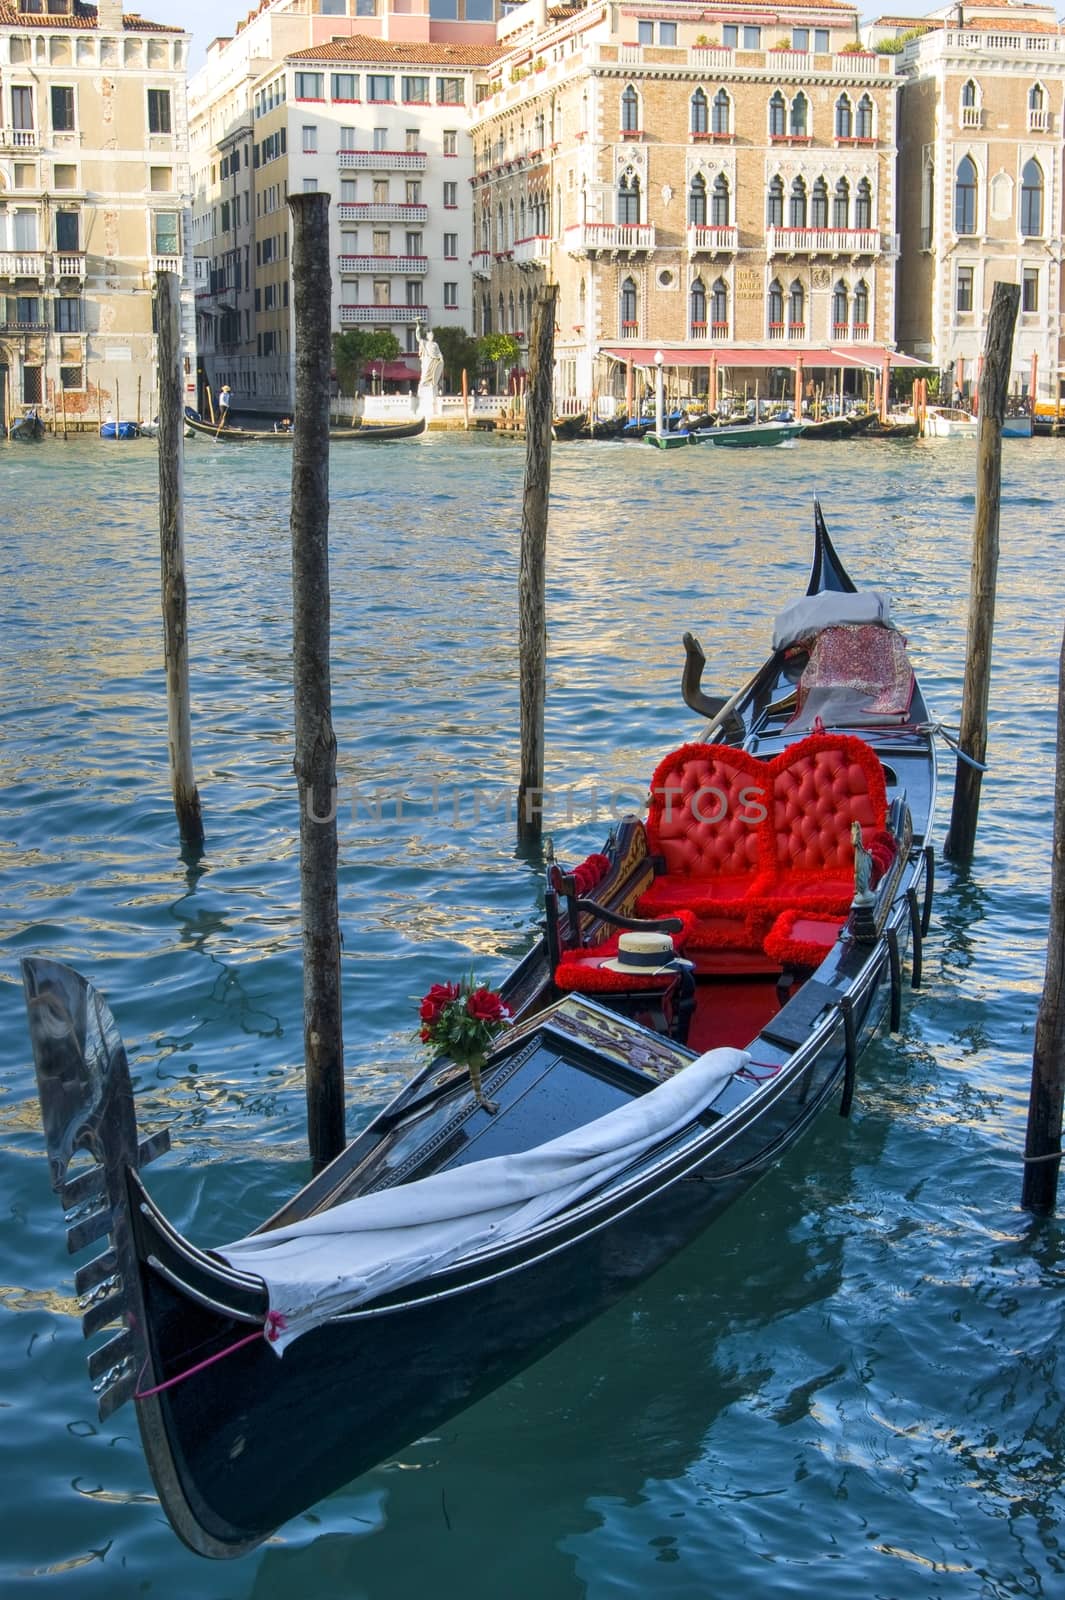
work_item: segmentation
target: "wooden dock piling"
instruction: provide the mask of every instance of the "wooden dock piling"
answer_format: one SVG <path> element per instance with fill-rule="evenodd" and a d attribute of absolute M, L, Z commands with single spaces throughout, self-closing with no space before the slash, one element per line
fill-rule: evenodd
<path fill-rule="evenodd" d="M 183 378 L 180 332 L 180 278 L 172 272 L 160 272 L 156 281 L 157 358 L 160 407 L 158 440 L 160 545 L 164 655 L 167 691 L 168 733 L 172 792 L 180 835 L 187 848 L 199 853 L 204 841 L 201 802 L 193 770 L 188 665 L 187 597 L 184 555 L 183 498 Z"/>
<path fill-rule="evenodd" d="M 947 857 L 964 863 L 973 856 L 987 738 L 987 722 L 999 544 L 999 524 L 1001 489 L 1001 438 L 1012 359 L 1013 336 L 1020 296 L 1019 285 L 998 281 L 994 287 L 985 345 L 985 358 L 980 380 L 977 479 L 969 617 L 959 747 L 968 760 L 958 760 L 951 818 L 944 847 Z"/>
<path fill-rule="evenodd" d="M 526 464 L 521 529 L 519 590 L 520 767 L 517 801 L 517 832 L 519 843 L 538 843 L 543 831 L 544 722 L 546 678 L 546 621 L 545 570 L 550 474 L 553 401 L 553 362 L 557 285 L 549 284 L 540 289 L 534 305 L 530 345 L 530 366 L 526 426 Z"/>
<path fill-rule="evenodd" d="M 1056 767 L 1050 914 L 1044 988 L 1035 1026 L 1031 1088 L 1029 1102 L 1021 1205 L 1039 1215 L 1049 1215 L 1055 1208 L 1061 1157 L 1061 1138 L 1065 1089 L 1065 635 L 1059 658 Z"/>
<path fill-rule="evenodd" d="M 295 770 L 299 799 L 301 914 L 303 956 L 304 1044 L 310 1157 L 316 1174 L 342 1151 L 345 1138 L 338 876 L 336 745 L 331 709 L 329 549 L 329 432 L 331 349 L 328 193 L 302 193 L 288 198 L 292 221 L 292 271 L 295 338 L 295 373 L 290 524 L 292 549 Z"/>

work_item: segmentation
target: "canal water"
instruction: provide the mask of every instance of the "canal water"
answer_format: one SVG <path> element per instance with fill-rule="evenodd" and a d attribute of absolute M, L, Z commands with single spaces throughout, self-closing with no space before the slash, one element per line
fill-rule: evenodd
<path fill-rule="evenodd" d="M 922 990 L 908 997 L 901 1031 L 864 1057 L 852 1119 L 828 1112 L 775 1172 L 654 1280 L 528 1373 L 303 1516 L 242 1562 L 210 1565 L 184 1550 L 159 1513 L 128 1405 L 101 1427 L 89 1389 L 60 1214 L 48 1186 L 16 963 L 39 951 L 78 966 L 108 995 L 131 1053 L 142 1127 L 170 1124 L 175 1148 L 147 1177 L 175 1224 L 205 1246 L 242 1235 L 305 1179 L 296 806 L 292 761 L 287 451 L 186 444 L 186 500 L 194 738 L 208 849 L 195 868 L 181 859 L 169 798 L 153 443 L 0 445 L 4 532 L 0 550 L 0 1197 L 0 1594 L 33 1596 L 405 1600 L 866 1595 L 898 1600 L 1061 1595 L 1065 1449 L 1065 1255 L 1059 1223 L 1036 1225 L 1017 1208 L 1033 1030 L 1045 959 L 1065 503 L 1065 448 L 1051 440 L 1007 442 L 990 750 L 975 863 L 963 872 L 942 861 Z M 536 935 L 542 874 L 515 851 L 517 574 L 523 449 L 480 437 L 432 436 L 405 446 L 336 448 L 331 466 L 335 718 L 339 747 L 348 1126 L 358 1128 L 411 1072 L 414 999 L 435 979 L 500 978 Z M 972 442 L 860 442 L 734 453 L 571 443 L 554 448 L 548 597 L 547 826 L 562 860 L 579 860 L 640 797 L 657 755 L 699 727 L 678 693 L 685 629 L 703 641 L 709 688 L 735 688 L 766 655 L 772 614 L 806 585 L 815 494 L 856 580 L 888 588 L 936 714 L 956 724 L 963 669 L 975 464 Z M 942 847 L 954 769 L 945 761 L 936 842 Z"/>

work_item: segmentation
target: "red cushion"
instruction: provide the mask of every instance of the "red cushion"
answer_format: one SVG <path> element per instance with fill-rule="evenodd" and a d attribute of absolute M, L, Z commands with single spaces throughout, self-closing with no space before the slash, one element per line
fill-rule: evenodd
<path fill-rule="evenodd" d="M 763 863 L 770 844 L 764 825 L 769 815 L 771 783 L 767 765 L 743 751 L 726 746 L 695 743 L 682 746 L 659 762 L 651 781 L 651 796 L 646 827 L 649 851 L 664 857 L 667 873 L 706 879 L 755 872 Z"/>
<path fill-rule="evenodd" d="M 813 968 L 818 966 L 836 940 L 839 928 L 844 925 L 845 917 L 813 916 L 807 910 L 793 908 L 785 911 L 777 918 L 764 941 L 765 954 L 783 965 L 796 965 Z"/>
<path fill-rule="evenodd" d="M 602 962 L 618 954 L 621 929 L 597 945 L 564 952 L 554 975 L 555 984 L 561 990 L 585 992 L 625 992 L 666 986 L 676 973 L 619 973 L 602 967 Z M 693 913 L 682 909 L 668 913 L 684 922 L 684 928 L 670 935 L 675 953 L 683 953 L 695 927 L 696 919 Z"/>

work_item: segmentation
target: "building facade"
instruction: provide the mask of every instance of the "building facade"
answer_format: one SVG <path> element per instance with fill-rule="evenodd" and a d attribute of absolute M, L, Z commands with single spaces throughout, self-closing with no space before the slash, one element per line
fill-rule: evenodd
<path fill-rule="evenodd" d="M 561 394 L 620 393 L 626 363 L 643 364 L 660 348 L 668 365 L 688 368 L 693 390 L 702 392 L 712 362 L 750 380 L 782 370 L 875 367 L 895 341 L 897 93 L 893 60 L 857 45 L 857 12 L 844 3 L 781 8 L 745 1 L 726 7 L 632 2 L 566 9 L 553 20 L 529 3 L 502 22 L 499 36 L 511 49 L 493 71 L 474 126 L 475 331 L 501 330 L 525 338 L 537 284 L 549 279 L 560 285 L 557 348 Z"/>
<path fill-rule="evenodd" d="M 403 351 L 415 350 L 417 323 L 471 324 L 471 126 L 476 80 L 500 52 L 494 40 L 498 0 L 408 0 L 401 11 L 380 0 L 272 0 L 254 11 L 232 37 L 215 41 L 190 87 L 197 323 L 201 400 L 228 381 L 239 405 L 270 414 L 291 410 L 294 379 L 287 198 L 291 192 L 329 191 L 334 330 L 357 326 L 394 332 Z"/>
<path fill-rule="evenodd" d="M 186 256 L 189 191 L 185 86 L 188 37 L 182 29 L 123 16 L 121 4 L 104 0 L 93 10 L 72 0 L 5 0 L 0 9 L 0 404 L 5 420 L 31 406 L 60 426 L 97 426 L 100 419 L 153 415 L 157 380 L 153 311 L 154 274 L 172 270 L 188 282 Z M 184 332 L 191 379 L 193 328 L 189 294 Z"/>
<path fill-rule="evenodd" d="M 1063 119 L 1065 112 L 1065 36 L 1051 7 L 987 3 L 935 13 L 927 32 L 907 44 L 901 58 L 900 120 L 904 131 L 900 161 L 900 265 L 898 335 L 907 348 L 942 370 L 944 384 L 968 394 L 974 385 L 995 283 L 1003 280 L 1021 285 L 1021 302 L 1014 342 L 1013 391 L 1027 395 L 1034 386 L 1036 398 L 1058 398 L 1065 373 L 1062 345 Z"/>

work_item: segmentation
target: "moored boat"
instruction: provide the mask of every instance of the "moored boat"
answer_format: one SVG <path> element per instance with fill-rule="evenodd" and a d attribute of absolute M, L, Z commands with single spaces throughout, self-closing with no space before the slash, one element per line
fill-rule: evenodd
<path fill-rule="evenodd" d="M 149 1197 L 138 1170 L 165 1150 L 165 1138 L 138 1139 L 126 1054 L 105 1001 L 71 969 L 37 958 L 23 965 L 52 1181 L 71 1217 L 72 1251 L 110 1234 L 107 1250 L 76 1273 L 87 1336 L 125 1325 L 89 1357 L 103 1417 L 134 1398 L 145 1451 L 163 1509 L 187 1544 L 206 1556 L 238 1556 L 332 1490 L 520 1371 L 664 1263 L 764 1173 L 834 1099 L 849 1110 L 862 1048 L 885 1011 L 899 1024 L 902 955 L 911 940 L 914 983 L 932 894 L 928 840 L 935 798 L 935 760 L 924 701 L 880 591 L 855 592 L 819 516 L 809 589 L 778 617 L 767 660 L 727 702 L 703 695 L 701 651 L 688 637 L 683 697 L 709 723 L 704 737 L 666 753 L 653 774 L 647 815 L 623 819 L 603 849 L 570 870 L 548 865 L 545 932 L 501 988 L 514 1021 L 496 1036 L 481 1069 L 485 1103 L 460 1060 L 438 1055 L 367 1125 L 340 1157 L 247 1238 L 202 1249 L 180 1235 Z M 67 1171 L 80 1150 L 99 1164 Z"/>
<path fill-rule="evenodd" d="M 36 408 L 30 408 L 22 415 L 13 419 L 9 425 L 8 435 L 11 440 L 22 442 L 37 442 L 45 437 L 45 425 Z"/>
<path fill-rule="evenodd" d="M 250 443 L 257 442 L 290 443 L 293 438 L 292 429 L 252 430 L 235 427 L 227 422 L 216 425 L 193 419 L 187 408 L 185 414 L 186 435 L 198 436 L 222 443 Z M 426 431 L 426 418 L 422 417 L 407 423 L 383 425 L 366 425 L 354 428 L 330 428 L 329 435 L 330 442 L 390 442 L 419 436 Z"/>
<path fill-rule="evenodd" d="M 977 419 L 968 412 L 956 407 L 946 407 L 928 406 L 924 422 L 925 437 L 940 438 L 975 438 L 977 433 Z"/>
<path fill-rule="evenodd" d="M 803 424 L 792 421 L 770 421 L 732 424 L 721 424 L 711 428 L 697 431 L 693 436 L 699 443 L 707 443 L 719 447 L 731 447 L 742 448 L 779 445 L 801 436 Z"/>
<path fill-rule="evenodd" d="M 100 438 L 107 440 L 128 440 L 135 439 L 141 436 L 141 430 L 137 423 L 130 420 L 123 420 L 117 421 L 110 419 L 100 424 Z"/>

